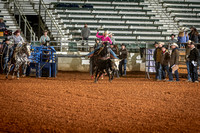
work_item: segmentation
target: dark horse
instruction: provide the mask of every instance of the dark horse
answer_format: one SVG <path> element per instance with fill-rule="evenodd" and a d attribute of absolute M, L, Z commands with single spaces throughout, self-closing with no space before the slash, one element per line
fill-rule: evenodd
<path fill-rule="evenodd" d="M 7 79 L 12 67 L 14 66 L 14 70 L 12 78 L 14 78 L 16 71 L 17 73 L 17 79 L 19 79 L 19 70 L 20 66 L 23 66 L 23 77 L 25 77 L 27 65 L 29 63 L 28 56 L 30 56 L 31 52 L 30 54 L 30 46 L 28 43 L 24 43 L 22 44 L 18 44 L 14 51 L 14 52 L 11 59 L 8 63 L 8 69 L 6 77 Z"/>
<path fill-rule="evenodd" d="M 111 61 L 110 56 L 110 51 L 111 49 L 107 43 L 103 46 L 105 47 L 102 47 L 94 53 L 94 65 L 96 73 L 95 76 L 95 81 L 93 82 L 97 83 L 99 78 L 100 78 L 102 74 L 106 72 L 109 78 L 110 83 L 113 79 L 114 75 L 114 63 Z"/>

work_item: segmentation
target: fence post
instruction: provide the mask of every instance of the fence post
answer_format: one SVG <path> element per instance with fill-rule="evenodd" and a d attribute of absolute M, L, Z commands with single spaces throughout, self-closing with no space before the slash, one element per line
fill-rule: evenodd
<path fill-rule="evenodd" d="M 45 24 L 46 22 L 46 8 L 45 10 Z"/>
<path fill-rule="evenodd" d="M 30 39 L 32 43 L 32 28 L 31 26 L 30 35 Z"/>
<path fill-rule="evenodd" d="M 18 9 L 19 21 L 19 26 L 21 29 L 21 18 L 19 10 Z"/>
<path fill-rule="evenodd" d="M 24 35 L 26 38 L 26 21 L 27 21 L 25 17 L 24 28 Z"/>

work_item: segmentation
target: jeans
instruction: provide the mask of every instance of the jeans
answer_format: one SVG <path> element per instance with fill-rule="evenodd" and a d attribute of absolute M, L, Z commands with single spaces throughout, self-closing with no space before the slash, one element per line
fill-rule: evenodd
<path fill-rule="evenodd" d="M 83 47 L 86 41 L 86 46 L 85 44 L 86 48 L 82 48 L 82 50 L 87 52 L 88 50 L 88 38 L 83 38 L 82 43 L 82 45 Z"/>
<path fill-rule="evenodd" d="M 170 76 L 169 67 L 167 66 L 162 66 L 162 71 L 163 69 L 162 75 L 163 73 L 163 79 L 166 79 L 166 70 L 168 74 L 168 77 L 170 77 L 169 74 Z"/>
<path fill-rule="evenodd" d="M 155 69 L 156 73 L 155 78 L 156 80 L 158 76 L 158 71 L 157 66 L 158 68 L 158 62 L 155 62 Z"/>
<path fill-rule="evenodd" d="M 190 69 L 190 62 L 188 61 L 186 61 L 187 70 L 188 74 L 188 80 L 191 81 L 191 77 L 190 74 L 191 76 Z"/>
<path fill-rule="evenodd" d="M 162 64 L 161 66 L 160 62 L 155 62 L 157 63 L 156 66 L 156 73 L 157 71 L 156 78 L 157 80 L 161 80 L 162 78 L 162 74 L 163 76 L 162 71 Z"/>
<path fill-rule="evenodd" d="M 172 68 L 170 66 L 169 71 L 169 81 L 173 81 L 173 79 Z M 177 69 L 174 73 L 176 78 L 176 81 L 180 81 L 179 78 L 179 74 Z"/>
<path fill-rule="evenodd" d="M 198 49 L 199 51 L 199 58 L 198 62 L 199 66 L 199 74 L 200 72 L 200 49 Z"/>
<path fill-rule="evenodd" d="M 119 71 L 121 76 L 124 74 L 126 77 L 126 69 L 127 59 L 124 59 L 120 61 L 119 64 Z M 124 67 L 124 72 L 123 74 L 122 67 L 123 65 Z"/>
<path fill-rule="evenodd" d="M 90 59 L 90 67 L 89 65 L 90 72 L 90 76 L 92 76 L 94 72 L 94 67 L 93 69 L 94 65 L 93 67 L 94 60 L 92 56 Z"/>
<path fill-rule="evenodd" d="M 7 70 L 9 57 L 4 57 L 4 64 L 3 69 L 4 73 L 7 73 Z"/>
<path fill-rule="evenodd" d="M 194 66 L 190 61 L 190 72 L 191 78 L 193 82 L 198 81 L 198 75 L 197 70 L 197 66 Z"/>

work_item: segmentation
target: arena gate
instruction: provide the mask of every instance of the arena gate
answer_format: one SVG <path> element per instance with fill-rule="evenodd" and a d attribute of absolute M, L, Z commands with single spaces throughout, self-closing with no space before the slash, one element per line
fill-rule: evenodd
<path fill-rule="evenodd" d="M 30 66 L 27 69 L 27 76 L 33 75 L 37 77 L 56 77 L 57 71 L 57 59 L 56 50 L 51 46 L 45 47 L 47 46 L 31 46 L 31 56 L 29 58 L 30 62 Z"/>

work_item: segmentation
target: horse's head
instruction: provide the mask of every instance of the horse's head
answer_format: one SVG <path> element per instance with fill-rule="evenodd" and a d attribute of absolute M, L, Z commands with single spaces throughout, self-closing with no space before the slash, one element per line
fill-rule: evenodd
<path fill-rule="evenodd" d="M 103 49 L 100 54 L 102 56 L 100 57 L 111 56 L 109 55 L 110 53 L 110 49 L 109 51 L 110 48 L 109 43 L 105 42 L 107 43 L 104 43 L 104 45 Z"/>
<path fill-rule="evenodd" d="M 31 55 L 30 46 L 30 44 L 28 43 L 23 43 L 22 46 L 22 51 L 28 55 L 29 57 Z"/>

